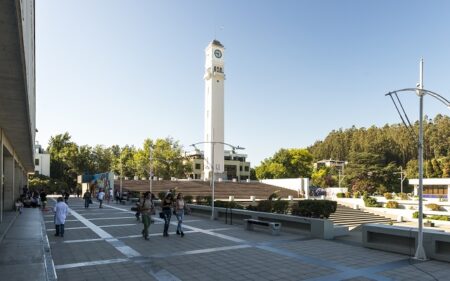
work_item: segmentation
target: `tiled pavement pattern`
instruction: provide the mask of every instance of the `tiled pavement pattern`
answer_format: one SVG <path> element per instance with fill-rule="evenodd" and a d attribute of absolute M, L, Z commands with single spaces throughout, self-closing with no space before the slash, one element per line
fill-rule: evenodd
<path fill-rule="evenodd" d="M 138 223 L 129 207 L 111 203 L 100 210 L 96 204 L 85 210 L 81 199 L 71 198 L 69 202 L 71 212 L 67 219 L 65 238 L 54 237 L 53 215 L 49 212 L 43 212 L 45 225 L 58 280 L 118 280 L 122 281 L 131 280 L 310 280 L 318 281 L 333 280 L 422 280 L 450 280 L 450 263 L 431 261 L 414 264 L 407 256 L 368 249 L 349 243 L 312 239 L 301 235 L 282 232 L 280 236 L 272 236 L 267 230 L 245 231 L 242 225 L 227 225 L 222 222 L 194 216 L 185 216 L 185 237 L 181 238 L 174 233 L 176 226 L 176 219 L 173 215 L 170 237 L 166 238 L 162 236 L 163 224 L 159 218 L 154 218 L 155 222 L 150 228 L 150 240 L 146 241 L 141 237 L 142 224 Z"/>

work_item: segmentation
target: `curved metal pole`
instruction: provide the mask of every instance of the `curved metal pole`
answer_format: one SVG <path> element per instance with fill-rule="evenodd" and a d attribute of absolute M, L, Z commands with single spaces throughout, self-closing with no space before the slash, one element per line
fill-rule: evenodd
<path fill-rule="evenodd" d="M 214 154 L 215 144 L 221 144 L 229 146 L 234 150 L 237 149 L 245 149 L 242 147 L 238 146 L 234 146 L 230 144 L 222 142 L 217 142 L 215 141 L 211 142 L 205 141 L 201 141 L 203 142 L 199 142 L 189 145 L 195 147 L 195 145 L 202 144 L 211 144 L 212 150 L 211 162 L 212 168 L 211 185 L 212 193 L 211 212 L 212 210 L 211 216 L 211 220 L 215 220 L 214 206 L 215 194 L 215 173 Z"/>

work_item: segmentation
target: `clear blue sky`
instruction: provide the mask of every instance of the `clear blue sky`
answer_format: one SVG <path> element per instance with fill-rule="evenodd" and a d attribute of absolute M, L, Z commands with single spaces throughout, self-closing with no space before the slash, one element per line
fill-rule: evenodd
<path fill-rule="evenodd" d="M 131 145 L 141 146 L 145 137 L 154 139 L 171 136 L 187 149 L 191 143 L 203 141 L 204 80 L 204 48 L 215 37 L 225 45 L 225 142 L 245 147 L 253 167 L 282 148 L 304 148 L 326 137 L 331 130 L 340 128 L 380 126 L 401 122 L 389 98 L 383 95 L 389 91 L 415 86 L 419 79 L 419 61 L 422 56 L 425 60 L 424 87 L 450 99 L 450 1 L 358 1 L 276 1 L 262 0 L 208 1 L 164 0 L 156 1 L 94 0 L 77 1 L 36 0 L 37 112 L 37 140 L 46 146 L 50 136 L 68 131 L 78 144 Z M 411 119 L 418 120 L 418 98 L 412 94 L 403 94 L 402 99 Z M 428 96 L 425 100 L 425 114 L 434 117 L 437 113 L 450 114 L 443 105 Z"/>

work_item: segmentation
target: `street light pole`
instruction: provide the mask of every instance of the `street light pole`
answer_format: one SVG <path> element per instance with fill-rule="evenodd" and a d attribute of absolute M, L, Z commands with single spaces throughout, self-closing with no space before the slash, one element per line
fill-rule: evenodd
<path fill-rule="evenodd" d="M 425 251 L 423 245 L 423 98 L 424 94 L 422 90 L 423 90 L 423 58 L 420 63 L 420 84 L 419 82 L 417 93 L 419 97 L 419 136 L 418 149 L 419 181 L 419 191 L 418 189 L 419 197 L 419 201 L 418 232 L 418 243 L 415 255 L 415 258 L 419 260 L 425 260 L 427 259 Z"/>
<path fill-rule="evenodd" d="M 212 178 L 211 176 L 212 182 L 211 186 L 212 188 L 212 200 L 211 205 L 212 209 L 211 220 L 213 220 L 215 219 L 214 210 L 215 190 L 215 167 L 214 160 L 215 150 L 214 152 L 215 147 L 215 143 L 213 142 L 211 142 L 212 152 L 211 160 L 212 168 Z"/>
<path fill-rule="evenodd" d="M 122 197 L 122 184 L 123 170 L 122 157 L 120 157 L 120 197 Z"/>
<path fill-rule="evenodd" d="M 153 179 L 152 170 L 152 150 L 150 144 L 149 147 L 149 190 L 151 194 L 152 192 L 152 177 Z"/>
<path fill-rule="evenodd" d="M 418 236 L 417 247 L 415 255 L 415 259 L 421 260 L 425 260 L 427 259 L 425 251 L 423 245 L 423 147 L 424 143 L 423 120 L 423 98 L 426 94 L 436 99 L 442 103 L 448 108 L 450 109 L 450 101 L 438 94 L 434 92 L 427 90 L 423 89 L 423 58 L 420 62 L 420 81 L 415 88 L 408 88 L 402 89 L 387 93 L 386 96 L 390 96 L 402 120 L 406 127 L 412 130 L 412 126 L 409 121 L 399 99 L 397 95 L 400 92 L 415 92 L 419 98 L 419 126 L 418 149 L 419 178 L 419 182 L 418 193 L 419 197 L 418 232 Z M 394 95 L 399 102 L 408 123 L 409 127 L 405 122 L 401 113 L 393 97 Z"/>
<path fill-rule="evenodd" d="M 189 145 L 195 148 L 196 148 L 196 145 L 201 144 L 211 144 L 212 152 L 210 165 L 212 165 L 212 169 L 211 170 L 212 172 L 211 181 L 210 185 L 212 190 L 212 194 L 211 211 L 212 211 L 211 215 L 211 219 L 214 220 L 215 219 L 214 212 L 215 189 L 215 173 L 214 154 L 215 144 L 221 144 L 226 145 L 230 147 L 234 150 L 242 149 L 246 149 L 245 148 L 238 146 L 234 146 L 230 144 L 222 142 L 213 142 L 203 141 L 205 142 L 200 142 Z"/>

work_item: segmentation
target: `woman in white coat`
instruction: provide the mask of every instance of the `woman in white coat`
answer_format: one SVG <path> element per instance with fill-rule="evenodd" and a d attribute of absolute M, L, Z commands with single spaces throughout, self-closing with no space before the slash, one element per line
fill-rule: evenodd
<path fill-rule="evenodd" d="M 64 198 L 60 197 L 57 199 L 57 203 L 54 208 L 55 216 L 54 221 L 55 219 L 55 227 L 56 231 L 55 236 L 59 236 L 63 237 L 64 235 L 64 226 L 66 218 L 68 214 L 68 205 L 62 201 L 64 200 L 62 199 Z"/>

